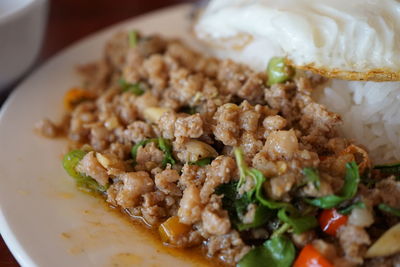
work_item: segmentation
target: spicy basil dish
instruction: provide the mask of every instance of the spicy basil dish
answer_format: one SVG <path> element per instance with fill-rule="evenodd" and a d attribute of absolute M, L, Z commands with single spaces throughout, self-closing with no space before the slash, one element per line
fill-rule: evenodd
<path fill-rule="evenodd" d="M 328 110 L 311 97 L 312 90 L 325 81 L 322 77 L 295 70 L 281 58 L 272 58 L 265 72 L 256 72 L 246 65 L 205 56 L 192 50 L 180 41 L 167 39 L 156 35 L 147 36 L 134 31 L 119 33 L 106 43 L 103 59 L 78 67 L 83 83 L 67 91 L 64 100 L 67 114 L 63 123 L 57 125 L 47 120 L 42 121 L 39 128 L 45 136 L 65 135 L 71 143 L 72 149 L 63 159 L 63 166 L 80 189 L 98 194 L 109 204 L 132 218 L 139 218 L 149 227 L 159 233 L 159 240 L 166 245 L 180 248 L 201 247 L 205 256 L 217 259 L 224 265 L 245 267 L 268 266 L 391 266 L 400 261 L 399 223 L 400 209 L 399 165 L 374 166 L 365 148 L 340 135 L 336 129 L 341 123 L 340 116 Z"/>

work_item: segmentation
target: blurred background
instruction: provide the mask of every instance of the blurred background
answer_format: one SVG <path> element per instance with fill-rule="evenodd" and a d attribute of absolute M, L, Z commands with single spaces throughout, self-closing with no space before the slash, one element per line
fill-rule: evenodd
<path fill-rule="evenodd" d="M 173 5 L 185 3 L 192 3 L 199 2 L 199 0 L 48 0 L 49 4 L 49 10 L 47 27 L 41 51 L 31 71 L 48 59 L 50 57 L 62 49 L 76 41 L 92 33 L 111 25 L 122 21 L 154 10 Z M 11 90 L 21 79 L 12 85 L 0 95 L 0 107 Z"/>
<path fill-rule="evenodd" d="M 67 46 L 84 37 L 101 29 L 121 21 L 161 8 L 177 4 L 198 2 L 198 0 L 49 0 L 49 9 L 47 29 L 45 35 L 41 51 L 35 63 L 29 72 L 25 76 L 34 70 L 52 56 Z M 0 267 L 12 267 L 19 266 L 6 246 L 3 240 L 0 237 Z M 0 97 L 0 106 L 10 92 L 18 83 L 21 79 L 6 90 Z"/>

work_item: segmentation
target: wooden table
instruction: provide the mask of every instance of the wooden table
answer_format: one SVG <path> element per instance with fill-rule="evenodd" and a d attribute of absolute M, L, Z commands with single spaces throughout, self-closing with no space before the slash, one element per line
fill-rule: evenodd
<path fill-rule="evenodd" d="M 186 2 L 196 2 L 196 0 L 98 0 L 94 1 L 80 0 L 49 0 L 50 4 L 48 27 L 44 42 L 42 51 L 35 66 L 39 65 L 62 49 L 85 36 L 98 30 L 115 23 L 138 15 L 156 9 L 175 4 Z M 14 267 L 19 265 L 13 257 L 0 236 L 0 267 Z"/>

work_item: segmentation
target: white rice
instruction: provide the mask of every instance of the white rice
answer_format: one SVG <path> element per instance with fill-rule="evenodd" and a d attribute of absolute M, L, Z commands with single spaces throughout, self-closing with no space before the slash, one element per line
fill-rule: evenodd
<path fill-rule="evenodd" d="M 341 130 L 346 137 L 352 139 L 368 148 L 372 158 L 375 163 L 386 163 L 400 160 L 400 82 L 367 82 L 351 81 L 333 80 L 316 95 L 317 99 L 331 110 L 340 114 L 343 120 L 343 125 Z"/>

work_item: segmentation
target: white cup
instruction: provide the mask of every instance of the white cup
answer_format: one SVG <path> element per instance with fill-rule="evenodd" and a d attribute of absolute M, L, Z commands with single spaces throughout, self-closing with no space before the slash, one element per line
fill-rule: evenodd
<path fill-rule="evenodd" d="M 30 68 L 34 62 L 40 50 L 44 33 L 47 16 L 47 0 L 0 0 L 0 91 L 14 82 Z"/>

